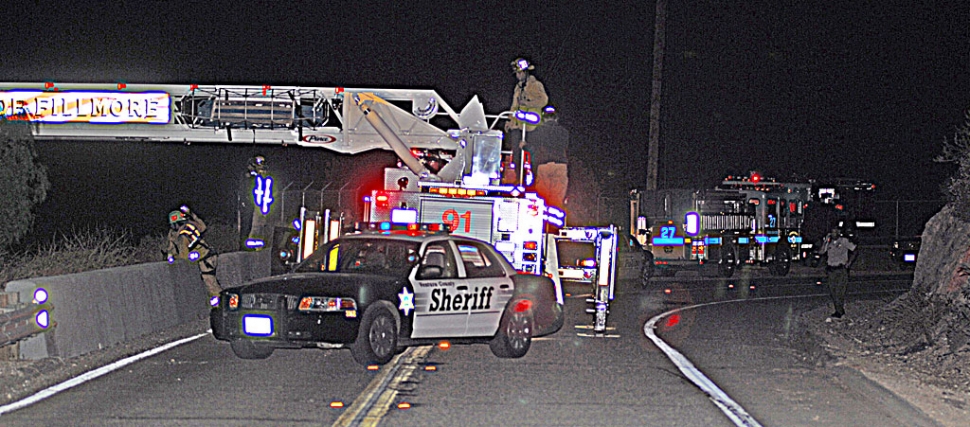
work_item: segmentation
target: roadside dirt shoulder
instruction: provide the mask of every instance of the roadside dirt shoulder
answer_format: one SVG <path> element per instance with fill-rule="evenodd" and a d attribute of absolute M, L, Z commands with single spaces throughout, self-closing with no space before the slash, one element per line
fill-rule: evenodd
<path fill-rule="evenodd" d="M 901 355 L 896 349 L 886 348 L 876 344 L 870 319 L 887 301 L 874 300 L 870 301 L 852 301 L 847 308 L 847 318 L 837 321 L 825 322 L 831 307 L 821 307 L 802 314 L 798 320 L 804 329 L 813 335 L 826 354 L 823 362 L 854 369 L 913 405 L 944 426 L 966 426 L 970 417 L 970 355 L 965 352 L 954 354 L 945 349 L 934 346 L 912 349 Z"/>

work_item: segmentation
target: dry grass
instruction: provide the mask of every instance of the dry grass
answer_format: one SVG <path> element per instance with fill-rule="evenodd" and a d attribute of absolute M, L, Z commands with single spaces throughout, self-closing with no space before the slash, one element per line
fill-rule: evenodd
<path fill-rule="evenodd" d="M 136 240 L 129 230 L 113 230 L 106 227 L 97 227 L 88 229 L 76 230 L 58 236 L 51 242 L 21 253 L 8 253 L 0 252 L 0 286 L 4 286 L 8 281 L 34 277 L 54 276 L 164 260 L 163 251 L 166 235 L 162 234 L 142 236 Z M 208 243 L 221 253 L 237 250 L 238 240 L 235 228 L 225 223 L 215 222 L 209 226 L 205 236 Z"/>

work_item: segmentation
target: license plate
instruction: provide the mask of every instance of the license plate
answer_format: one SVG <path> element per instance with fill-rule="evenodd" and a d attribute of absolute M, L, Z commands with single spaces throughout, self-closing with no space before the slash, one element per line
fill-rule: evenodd
<path fill-rule="evenodd" d="M 273 318 L 267 315 L 244 315 L 243 320 L 243 331 L 245 335 L 260 337 L 267 337 L 273 335 Z"/>

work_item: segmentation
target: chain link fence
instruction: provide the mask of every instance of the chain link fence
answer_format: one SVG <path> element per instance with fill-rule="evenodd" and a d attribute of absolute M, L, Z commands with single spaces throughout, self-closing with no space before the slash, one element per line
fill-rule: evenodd
<path fill-rule="evenodd" d="M 329 209 L 331 213 L 331 218 L 342 217 L 345 224 L 357 221 L 363 208 L 361 189 L 363 184 L 347 183 L 340 186 L 333 184 L 316 185 L 312 183 L 302 188 L 297 188 L 293 183 L 289 183 L 273 193 L 274 200 L 267 215 L 268 224 L 274 227 L 292 227 L 292 222 L 300 217 L 300 209 L 305 208 L 310 211 L 323 212 Z M 237 208 L 236 223 L 237 230 L 243 237 L 248 233 L 254 212 L 256 208 L 253 193 L 237 194 Z"/>

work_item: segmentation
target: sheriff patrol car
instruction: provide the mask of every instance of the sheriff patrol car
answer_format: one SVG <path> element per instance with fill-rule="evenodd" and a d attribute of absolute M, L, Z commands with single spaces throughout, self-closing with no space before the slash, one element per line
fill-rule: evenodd
<path fill-rule="evenodd" d="M 563 325 L 563 313 L 556 287 L 549 278 L 531 274 L 518 274 L 508 261 L 488 243 L 471 238 L 455 236 L 432 226 L 393 226 L 389 223 L 370 224 L 370 230 L 341 237 L 319 248 L 307 259 L 294 267 L 291 272 L 254 281 L 222 292 L 217 306 L 211 311 L 210 321 L 215 338 L 229 342 L 235 354 L 244 359 L 268 358 L 276 348 L 349 348 L 357 361 L 362 364 L 387 363 L 400 350 L 408 346 L 436 343 L 444 339 L 454 344 L 487 343 L 497 357 L 518 358 L 528 353 L 532 337 L 553 334 Z"/>

